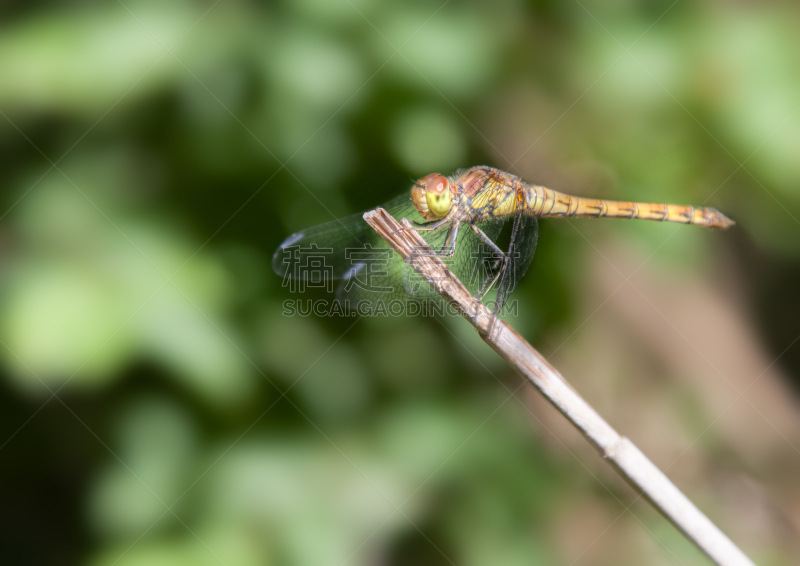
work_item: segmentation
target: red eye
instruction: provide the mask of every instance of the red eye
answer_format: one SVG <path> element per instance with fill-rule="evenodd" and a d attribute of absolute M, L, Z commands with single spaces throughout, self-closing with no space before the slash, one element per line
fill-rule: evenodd
<path fill-rule="evenodd" d="M 448 179 L 437 173 L 426 175 L 420 182 L 424 186 L 426 191 L 437 193 L 443 193 L 448 186 Z"/>

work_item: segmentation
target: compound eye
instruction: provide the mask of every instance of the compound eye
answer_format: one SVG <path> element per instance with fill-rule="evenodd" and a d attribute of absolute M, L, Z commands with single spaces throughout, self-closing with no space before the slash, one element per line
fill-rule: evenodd
<path fill-rule="evenodd" d="M 425 197 L 430 211 L 437 216 L 442 217 L 446 216 L 450 210 L 452 202 L 452 193 L 449 188 L 449 183 L 446 177 L 439 174 L 431 174 L 420 180 L 425 189 Z"/>
<path fill-rule="evenodd" d="M 426 192 L 432 192 L 438 194 L 442 193 L 449 188 L 447 178 L 442 175 L 437 173 L 433 173 L 428 175 L 421 180 L 421 184 L 425 187 Z"/>

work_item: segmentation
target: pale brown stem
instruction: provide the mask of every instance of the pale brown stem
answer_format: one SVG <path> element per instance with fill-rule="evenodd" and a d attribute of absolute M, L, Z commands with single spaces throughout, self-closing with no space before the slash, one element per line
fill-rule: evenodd
<path fill-rule="evenodd" d="M 378 208 L 364 214 L 364 220 L 477 329 L 482 338 L 519 373 L 526 378 L 571 422 L 618 472 L 676 527 L 716 564 L 724 566 L 753 566 L 753 562 L 736 546 L 628 439 L 619 435 L 564 379 L 544 358 L 506 323 L 496 318 L 489 309 L 472 296 L 466 288 L 447 268 L 440 258 L 431 253 L 418 253 L 422 250 L 430 251 L 423 239 L 415 231 L 398 229 L 402 226 L 382 209 Z"/>

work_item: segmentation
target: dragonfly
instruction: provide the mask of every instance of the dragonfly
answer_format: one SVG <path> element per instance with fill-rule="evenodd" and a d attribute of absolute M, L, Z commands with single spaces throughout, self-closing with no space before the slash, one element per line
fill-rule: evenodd
<path fill-rule="evenodd" d="M 447 177 L 438 173 L 429 174 L 414 183 L 409 194 L 401 195 L 384 204 L 383 208 L 397 220 L 408 219 L 412 226 L 403 229 L 418 231 L 431 250 L 419 252 L 438 255 L 477 299 L 484 300 L 490 290 L 495 289 L 494 311 L 499 313 L 531 264 L 538 240 L 537 218 L 611 218 L 652 220 L 726 229 L 736 223 L 714 208 L 682 205 L 605 200 L 572 196 L 541 186 L 529 184 L 516 176 L 489 166 L 474 166 Z M 439 295 L 368 226 L 359 213 L 294 233 L 281 243 L 272 258 L 273 271 L 284 278 L 284 284 L 301 282 L 313 287 L 339 280 L 335 298 L 352 308 L 355 303 L 373 308 L 377 302 L 437 300 Z M 496 243 L 503 227 L 509 220 L 512 224 L 508 246 L 504 250 Z"/>

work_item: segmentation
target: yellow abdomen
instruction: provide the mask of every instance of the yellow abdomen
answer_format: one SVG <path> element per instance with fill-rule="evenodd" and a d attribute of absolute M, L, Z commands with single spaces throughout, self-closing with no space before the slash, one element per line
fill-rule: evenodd
<path fill-rule="evenodd" d="M 600 217 L 629 219 L 634 218 L 699 225 L 708 227 L 726 229 L 736 223 L 714 208 L 656 203 L 644 203 L 584 198 L 568 195 L 539 186 L 527 186 L 525 193 L 525 205 L 530 214 L 541 217 Z"/>

